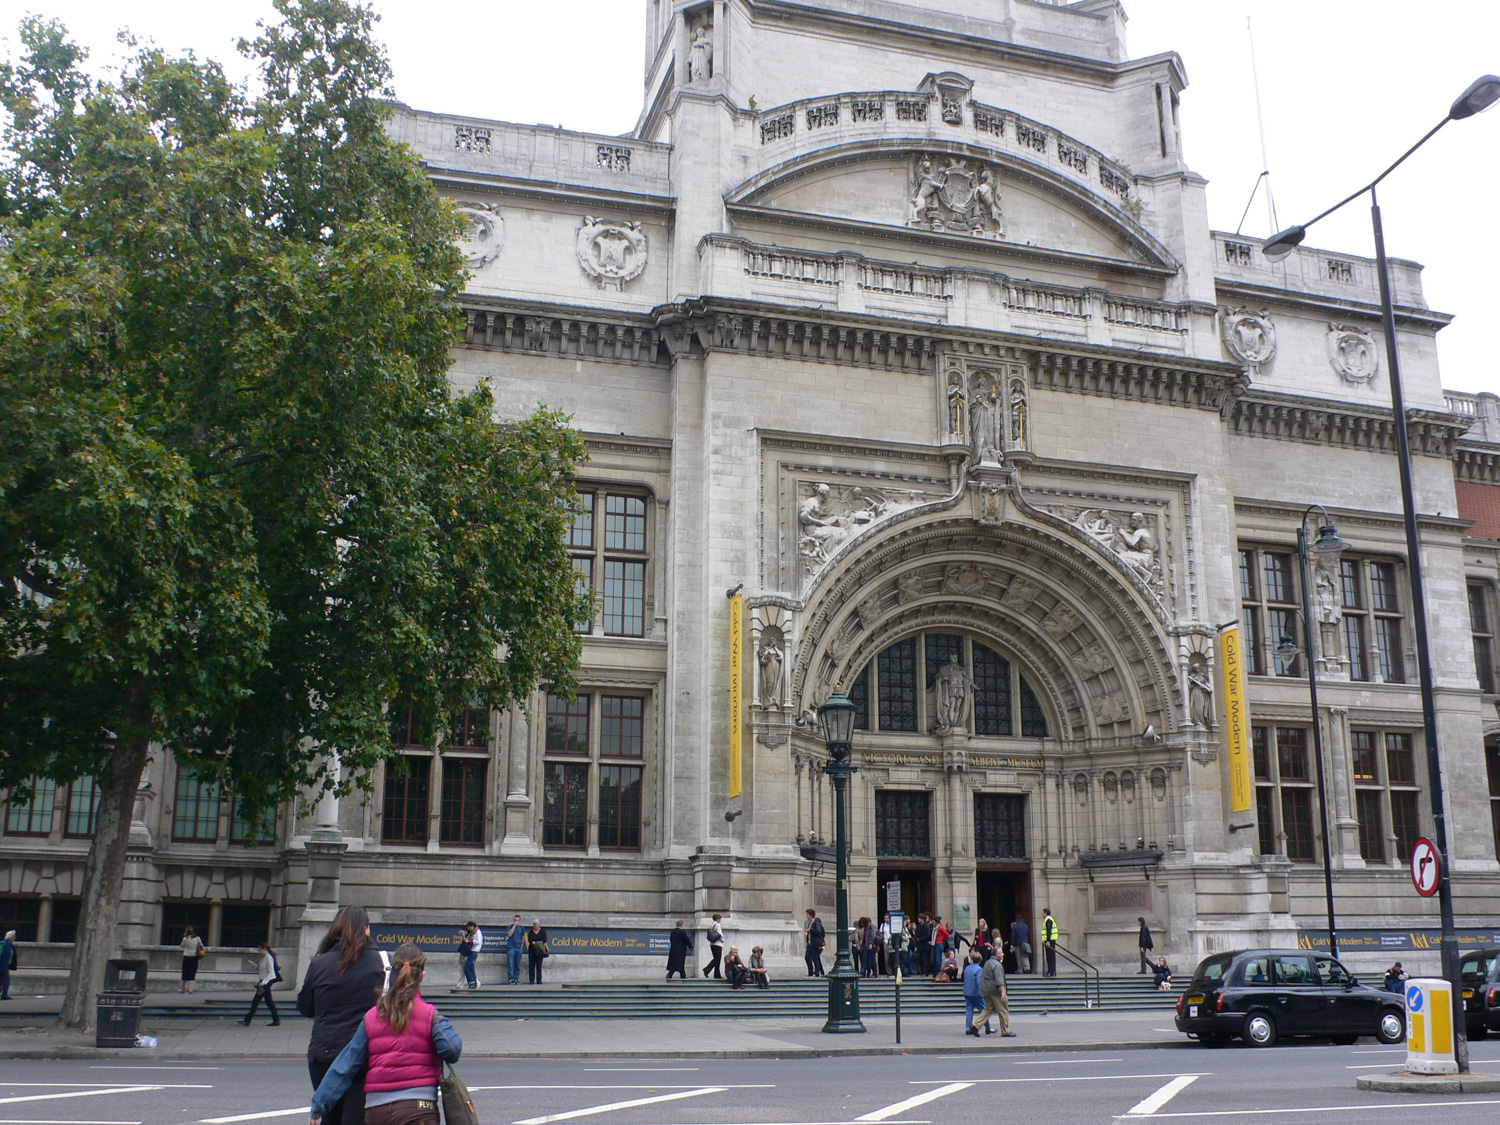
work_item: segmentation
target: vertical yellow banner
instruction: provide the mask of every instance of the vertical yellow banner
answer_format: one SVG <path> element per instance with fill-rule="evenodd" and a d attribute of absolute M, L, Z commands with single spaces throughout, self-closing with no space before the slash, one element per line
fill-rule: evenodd
<path fill-rule="evenodd" d="M 741 796 L 742 786 L 743 712 L 745 694 L 744 595 L 738 594 L 731 599 L 730 610 L 730 690 L 729 796 L 733 798 Z"/>
<path fill-rule="evenodd" d="M 1253 790 L 1251 778 L 1249 716 L 1245 688 L 1242 639 L 1238 624 L 1219 631 L 1219 657 L 1223 677 L 1224 711 L 1230 778 L 1231 809 L 1234 813 L 1248 811 L 1253 805 Z"/>

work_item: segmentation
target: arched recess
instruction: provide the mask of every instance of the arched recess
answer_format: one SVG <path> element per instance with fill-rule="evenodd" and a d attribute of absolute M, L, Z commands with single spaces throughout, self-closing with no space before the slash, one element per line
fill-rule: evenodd
<path fill-rule="evenodd" d="M 846 685 L 884 647 L 913 632 L 945 627 L 992 640 L 1020 659 L 1053 722 L 1053 737 L 1066 740 L 1136 736 L 1150 723 L 1162 734 L 1179 728 L 1182 707 L 1171 642 L 1159 609 L 1096 550 L 1070 533 L 1022 515 L 998 525 L 979 524 L 959 506 L 910 519 L 856 546 L 820 576 L 806 603 L 790 687 L 799 712 L 820 703 L 839 681 Z"/>

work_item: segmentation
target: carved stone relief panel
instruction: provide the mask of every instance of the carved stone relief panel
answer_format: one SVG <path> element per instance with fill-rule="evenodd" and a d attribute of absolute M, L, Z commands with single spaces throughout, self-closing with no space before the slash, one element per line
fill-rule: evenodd
<path fill-rule="evenodd" d="M 461 200 L 456 203 L 460 216 L 466 224 L 458 240 L 458 247 L 468 266 L 476 271 L 497 257 L 502 249 L 504 238 L 504 223 L 497 205 L 469 200 Z"/>
<path fill-rule="evenodd" d="M 898 604 L 905 604 L 915 601 L 923 596 L 926 586 L 925 576 L 919 571 L 910 571 L 899 576 L 896 581 L 897 595 Z"/>
<path fill-rule="evenodd" d="M 1070 517 L 1070 521 L 1097 543 L 1120 559 L 1160 597 L 1166 592 L 1162 561 L 1160 519 L 1159 513 L 1140 511 L 1127 512 L 1102 508 L 1085 508 Z"/>
<path fill-rule="evenodd" d="M 647 239 L 640 222 L 615 222 L 586 216 L 577 236 L 577 253 L 582 268 L 600 287 L 618 290 L 641 274 L 646 267 L 648 255 Z"/>
<path fill-rule="evenodd" d="M 1022 576 L 1017 576 L 1009 583 L 1001 597 L 1001 603 L 1018 612 L 1023 610 L 1032 604 L 1041 591 L 1041 587 L 1036 583 Z"/>
<path fill-rule="evenodd" d="M 912 164 L 907 225 L 927 228 L 935 232 L 958 232 L 986 238 L 1005 239 L 1006 231 L 996 167 L 985 162 L 935 154 L 922 153 L 916 156 Z"/>
<path fill-rule="evenodd" d="M 895 513 L 935 498 L 928 493 L 909 489 L 896 489 L 814 480 L 798 481 L 796 493 L 797 547 L 805 578 L 814 576 L 849 539 Z"/>
<path fill-rule="evenodd" d="M 947 444 L 968 446 L 970 466 L 986 463 L 1002 463 L 1008 453 L 1028 451 L 1030 446 L 1029 384 L 1025 364 L 1015 360 L 972 359 L 959 355 L 947 355 L 941 367 L 944 376 L 938 382 L 940 422 L 940 440 Z"/>
<path fill-rule="evenodd" d="M 1257 313 L 1245 308 L 1224 310 L 1220 318 L 1221 334 L 1226 351 L 1231 357 L 1257 372 L 1274 358 L 1276 351 L 1276 332 L 1267 309 Z"/>
<path fill-rule="evenodd" d="M 988 585 L 992 575 L 988 569 L 972 563 L 955 563 L 947 566 L 944 571 L 941 589 L 943 593 L 976 596 L 982 594 Z"/>
<path fill-rule="evenodd" d="M 1057 640 L 1062 640 L 1079 627 L 1082 622 L 1078 615 L 1060 601 L 1042 621 L 1041 627 L 1047 634 Z"/>
<path fill-rule="evenodd" d="M 1378 371 L 1378 353 L 1373 334 L 1357 327 L 1332 323 L 1329 325 L 1328 346 L 1330 362 L 1336 372 L 1345 382 L 1356 385 L 1368 383 Z"/>

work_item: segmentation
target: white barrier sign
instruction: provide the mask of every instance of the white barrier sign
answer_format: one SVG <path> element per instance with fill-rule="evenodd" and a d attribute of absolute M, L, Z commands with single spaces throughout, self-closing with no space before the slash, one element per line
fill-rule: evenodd
<path fill-rule="evenodd" d="M 1408 1055 L 1406 1069 L 1412 1072 L 1430 1074 L 1456 1074 L 1458 1069 L 1454 1053 L 1453 995 L 1450 983 L 1443 979 L 1411 978 L 1405 982 Z"/>

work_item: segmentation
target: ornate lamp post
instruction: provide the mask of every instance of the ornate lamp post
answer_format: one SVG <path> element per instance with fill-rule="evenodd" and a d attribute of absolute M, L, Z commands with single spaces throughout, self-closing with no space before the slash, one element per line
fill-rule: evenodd
<path fill-rule="evenodd" d="M 1441 943 L 1443 974 L 1460 996 L 1462 988 L 1449 868 L 1445 809 L 1443 801 L 1434 694 L 1410 454 L 1391 291 L 1380 210 L 1375 189 L 1382 180 L 1450 121 L 1465 119 L 1487 110 L 1500 99 L 1500 76 L 1484 75 L 1472 83 L 1452 104 L 1447 115 L 1375 179 L 1308 222 L 1277 233 L 1263 244 L 1263 252 L 1272 262 L 1283 259 L 1304 240 L 1308 226 L 1369 191 L 1371 211 L 1395 427 L 1398 470 L 1402 494 L 1414 628 L 1424 723 L 1430 800 L 1441 869 L 1438 888 L 1442 934 Z M 1465 1019 L 1461 1005 L 1454 1004 L 1454 1034 L 1455 1056 L 1460 1074 L 1470 1072 Z"/>
<path fill-rule="evenodd" d="M 835 965 L 827 976 L 829 987 L 828 1017 L 822 1031 L 830 1033 L 862 1033 L 866 1030 L 861 1021 L 858 991 L 859 977 L 850 960 L 847 873 L 847 834 L 846 819 L 848 779 L 851 773 L 852 734 L 856 707 L 840 688 L 834 694 L 817 710 L 830 760 L 824 771 L 833 780 L 835 798 L 836 910 L 837 941 Z"/>
<path fill-rule="evenodd" d="M 1322 852 L 1330 955 L 1338 957 L 1338 950 L 1331 866 L 1331 850 L 1323 746 L 1317 694 L 1317 678 L 1311 621 L 1308 557 L 1311 552 L 1337 579 L 1339 558 L 1348 545 L 1340 539 L 1328 513 L 1321 505 L 1313 505 L 1306 510 L 1298 530 L 1298 554 L 1302 597 L 1303 651 L 1306 660 L 1312 715 L 1312 725 L 1318 798 L 1323 843 Z M 1307 518 L 1315 510 L 1322 512 L 1323 518 L 1317 541 L 1309 546 L 1306 533 Z M 1276 650 L 1277 657 L 1285 661 L 1295 659 L 1299 651 L 1290 637 L 1283 637 Z"/>

